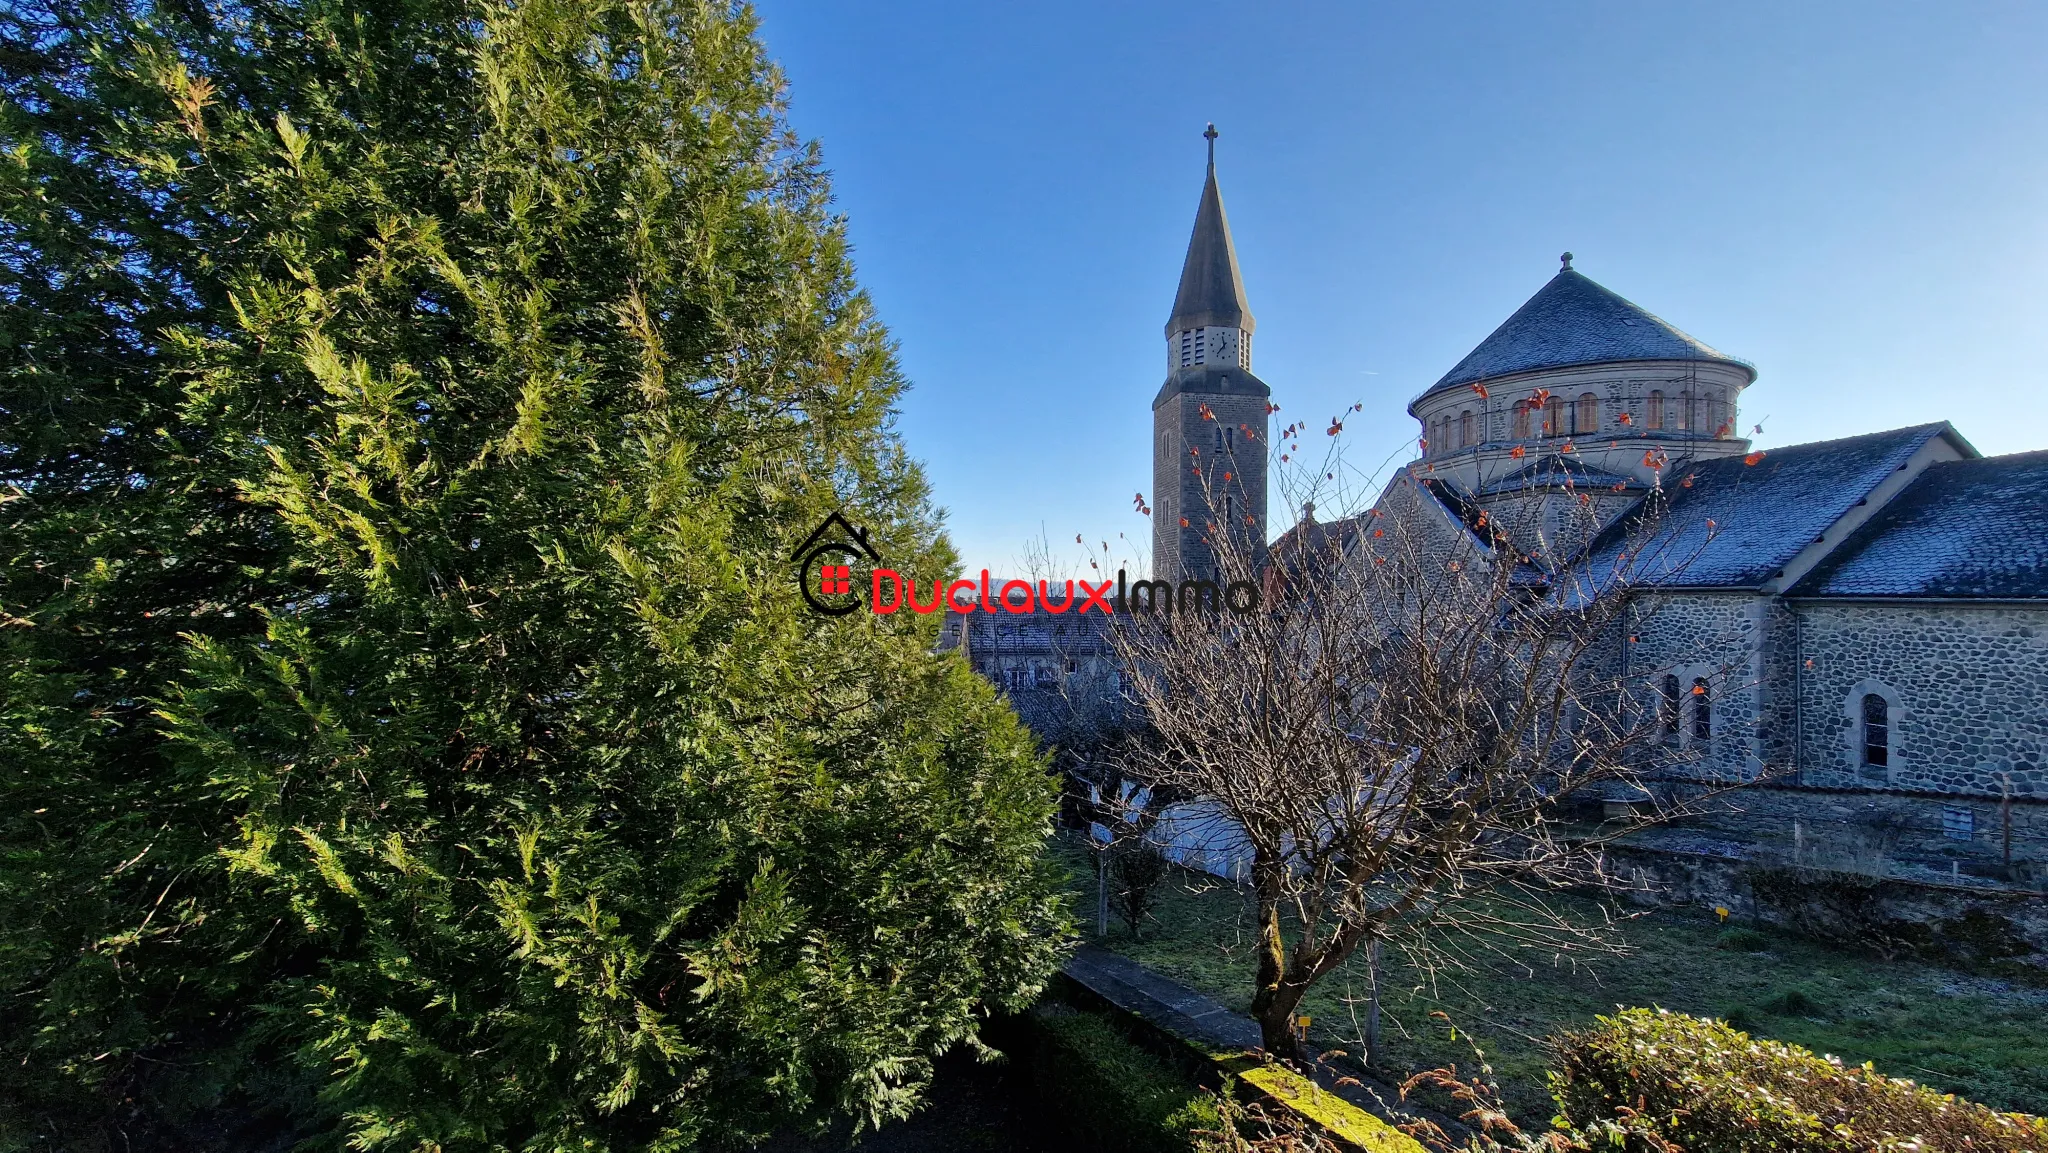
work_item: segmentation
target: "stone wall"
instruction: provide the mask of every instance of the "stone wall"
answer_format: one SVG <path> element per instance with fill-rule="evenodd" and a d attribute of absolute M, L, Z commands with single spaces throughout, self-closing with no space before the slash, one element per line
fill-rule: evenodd
<path fill-rule="evenodd" d="M 2037 966 L 2048 964 L 2048 898 L 2039 893 L 1848 876 L 1852 900 L 1829 900 L 1833 877 L 1813 870 L 1802 874 L 1735 857 L 1622 845 L 1607 849 L 1609 867 L 1643 882 L 1631 895 L 1641 906 L 1684 905 L 1705 909 L 1726 908 L 1732 920 L 1881 945 L 1888 942 L 1900 951 L 1964 961 L 2019 961 Z M 1760 883 L 1789 876 L 1790 886 Z"/>
<path fill-rule="evenodd" d="M 1677 728 L 1668 739 L 1673 757 L 1692 770 L 1720 778 L 1754 776 L 1765 767 L 1757 719 L 1770 693 L 1764 670 L 1757 665 L 1757 654 L 1766 650 L 1770 621 L 1764 599 L 1748 593 L 1662 592 L 1645 595 L 1631 612 L 1626 625 L 1631 638 L 1625 658 L 1625 674 L 1646 702 L 1654 707 L 1663 675 L 1676 676 L 1681 694 Z M 1702 701 L 1691 690 L 1696 680 L 1706 680 L 1710 739 L 1697 740 L 1693 720 Z"/>
<path fill-rule="evenodd" d="M 1795 767 L 1801 783 L 1846 788 L 1901 789 L 1997 798 L 2004 779 L 2016 795 L 2048 798 L 2048 606 L 1797 601 L 1799 661 L 1794 665 L 1800 753 Z M 1864 693 L 1878 693 L 1892 703 L 1890 764 L 1879 768 L 1862 764 L 1856 714 Z"/>
<path fill-rule="evenodd" d="M 1683 822 L 1685 829 L 1723 838 L 1790 858 L 1925 866 L 1937 873 L 1953 869 L 1967 875 L 2003 875 L 2009 815 L 2011 854 L 2022 880 L 2038 876 L 2048 861 L 2048 801 L 2017 798 L 2008 806 L 1995 799 L 1888 791 L 1755 786 L 1727 792 L 1702 803 L 1702 813 Z"/>

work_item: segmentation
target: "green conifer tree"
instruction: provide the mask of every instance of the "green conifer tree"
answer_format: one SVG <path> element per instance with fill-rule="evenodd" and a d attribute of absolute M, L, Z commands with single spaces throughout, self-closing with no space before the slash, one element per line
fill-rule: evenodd
<path fill-rule="evenodd" d="M 691 0 L 289 0 L 283 3 L 38 0 L 1 14 L 0 457 L 6 802 L 0 890 L 0 1143 L 230 1144 L 312 1133 L 367 1149 L 650 1149 L 737 1142 L 838 1113 L 876 1122 L 912 1107 L 936 1052 L 972 1036 L 977 1011 L 1027 999 L 1047 974 L 1065 917 L 1038 860 L 1055 789 L 1009 710 L 957 661 L 930 656 L 930 620 L 813 617 L 795 595 L 788 550 L 842 503 L 897 569 L 938 576 L 954 564 L 921 479 L 890 424 L 904 381 L 851 268 L 816 151 L 794 137 L 747 10 Z"/>

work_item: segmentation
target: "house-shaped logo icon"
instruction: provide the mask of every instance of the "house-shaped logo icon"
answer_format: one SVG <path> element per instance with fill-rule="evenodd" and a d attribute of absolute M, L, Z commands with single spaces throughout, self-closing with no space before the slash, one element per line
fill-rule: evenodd
<path fill-rule="evenodd" d="M 858 610 L 864 605 L 862 594 L 874 566 L 881 560 L 869 542 L 866 529 L 854 526 L 835 510 L 793 551 L 798 588 L 812 611 L 829 616 L 843 616 Z"/>

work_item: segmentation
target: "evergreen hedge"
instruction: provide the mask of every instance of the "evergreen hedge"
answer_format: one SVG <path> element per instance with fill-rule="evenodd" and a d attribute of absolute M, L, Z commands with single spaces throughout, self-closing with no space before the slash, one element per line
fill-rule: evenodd
<path fill-rule="evenodd" d="M 1869 1153 L 1873 1151 L 2048 1151 L 2048 1121 L 2021 1114 L 2002 1113 L 1928 1088 L 1786 1044 L 1752 1038 L 1717 1021 L 1658 1010 L 1632 1009 L 1599 1019 L 1594 1027 L 1562 1036 L 1551 1080 L 1562 1124 L 1586 1149 L 1618 1148 L 1663 1153 L 1675 1147 L 1689 1153 Z"/>
<path fill-rule="evenodd" d="M 865 527 L 891 566 L 929 580 L 955 565 L 922 478 L 891 425 L 905 381 L 852 269 L 817 150 L 792 134 L 781 84 L 742 5 L 702 0 L 24 0 L 0 10 L 0 1078 L 0 1147 L 476 1149 L 640 1150 L 738 1142 L 835 1113 L 877 1122 L 913 1107 L 934 1054 L 974 1033 L 982 1005 L 1022 1008 L 1050 971 L 1066 921 L 1040 857 L 1057 790 L 1013 713 L 957 660 L 931 655 L 932 618 L 817 618 L 796 597 L 789 551 L 834 507 Z"/>

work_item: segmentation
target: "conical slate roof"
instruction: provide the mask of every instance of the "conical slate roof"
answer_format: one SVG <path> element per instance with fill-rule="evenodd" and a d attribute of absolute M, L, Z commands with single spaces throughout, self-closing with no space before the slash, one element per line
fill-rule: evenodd
<path fill-rule="evenodd" d="M 1178 331 L 1211 326 L 1239 328 L 1249 333 L 1254 327 L 1216 177 L 1212 140 L 1208 170 L 1173 309 L 1164 331 L 1169 338 Z"/>
<path fill-rule="evenodd" d="M 1564 268 L 1423 395 L 1487 379 L 1534 370 L 1634 360 L 1690 361 L 1729 364 L 1748 370 L 1752 381 L 1756 373 L 1747 363 L 1717 351 L 1573 269 L 1567 261 Z"/>

